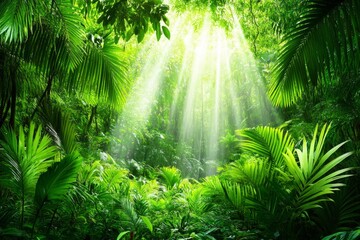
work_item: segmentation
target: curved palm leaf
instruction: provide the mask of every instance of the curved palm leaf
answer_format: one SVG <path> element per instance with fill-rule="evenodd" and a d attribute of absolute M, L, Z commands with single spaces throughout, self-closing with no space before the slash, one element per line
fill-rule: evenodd
<path fill-rule="evenodd" d="M 228 203 L 240 212 L 244 212 L 244 205 L 246 197 L 254 194 L 255 192 L 253 187 L 249 185 L 245 185 L 234 182 L 227 180 L 220 180 L 218 176 L 214 176 L 206 178 L 203 184 L 204 194 L 211 197 L 216 199 L 222 203 Z"/>
<path fill-rule="evenodd" d="M 294 142 L 289 133 L 277 128 L 273 128 L 265 126 L 260 126 L 253 129 L 248 129 L 238 130 L 236 133 L 241 137 L 240 141 L 240 145 L 243 150 L 248 151 L 252 153 L 258 154 L 261 156 L 269 158 L 270 162 L 273 163 L 277 166 L 283 163 L 283 155 L 288 149 L 292 150 L 294 146 Z"/>
<path fill-rule="evenodd" d="M 111 192 L 111 190 L 120 189 L 121 185 L 121 183 L 125 182 L 127 178 L 128 171 L 124 169 L 120 169 L 116 166 L 110 165 L 114 167 L 106 168 L 100 176 L 106 186 L 104 185 L 107 190 Z"/>
<path fill-rule="evenodd" d="M 360 228 L 358 228 L 351 231 L 343 232 L 338 232 L 331 235 L 327 236 L 321 239 L 324 240 L 354 240 L 359 239 L 360 235 Z"/>
<path fill-rule="evenodd" d="M 255 194 L 247 196 L 245 203 L 246 208 L 253 210 L 255 214 L 253 217 L 257 220 L 265 225 L 267 229 L 273 233 L 277 231 L 281 228 L 286 230 L 288 224 L 291 219 L 292 215 L 292 211 L 289 207 L 292 197 L 284 186 L 283 182 L 279 182 L 274 179 L 272 179 L 265 185 L 258 186 Z"/>
<path fill-rule="evenodd" d="M 59 162 L 54 163 L 46 172 L 42 174 L 38 180 L 36 187 L 35 196 L 35 202 L 40 209 L 46 201 L 52 201 L 59 200 L 63 199 L 65 195 L 71 186 L 76 180 L 77 174 L 82 162 L 80 157 L 76 154 L 70 154 L 65 157 Z"/>
<path fill-rule="evenodd" d="M 360 2 L 356 0 L 336 0 L 332 1 L 322 0 L 310 0 L 296 27 L 285 36 L 283 42 L 278 59 L 273 69 L 274 77 L 269 90 L 269 94 L 271 99 L 275 105 L 284 106 L 289 106 L 297 100 L 301 98 L 304 91 L 309 85 L 309 78 L 315 87 L 318 83 L 318 78 L 327 75 L 330 77 L 335 69 L 341 69 L 349 66 L 358 67 L 360 63 L 359 53 L 357 55 L 359 44 L 358 33 L 360 30 Z"/>
<path fill-rule="evenodd" d="M 75 152 L 77 146 L 75 138 L 75 126 L 71 121 L 69 115 L 65 114 L 57 107 L 43 106 L 42 108 L 41 115 L 44 120 L 47 124 L 47 132 L 52 136 L 54 141 L 57 146 L 63 150 L 65 154 L 70 154 Z"/>
<path fill-rule="evenodd" d="M 297 213 L 299 214 L 310 209 L 320 207 L 321 202 L 329 200 L 328 195 L 332 193 L 344 184 L 337 180 L 348 177 L 352 175 L 346 173 L 352 168 L 343 168 L 336 170 L 335 167 L 352 154 L 351 152 L 343 154 L 333 159 L 329 159 L 345 142 L 334 147 L 324 154 L 322 152 L 325 139 L 330 127 L 325 125 L 322 129 L 318 138 L 317 135 L 317 126 L 314 132 L 314 136 L 310 144 L 309 150 L 306 140 L 303 141 L 303 150 L 297 149 L 296 150 L 298 161 L 296 159 L 293 152 L 289 150 L 284 155 L 288 171 L 293 178 L 293 181 L 295 197 L 293 203 Z"/>

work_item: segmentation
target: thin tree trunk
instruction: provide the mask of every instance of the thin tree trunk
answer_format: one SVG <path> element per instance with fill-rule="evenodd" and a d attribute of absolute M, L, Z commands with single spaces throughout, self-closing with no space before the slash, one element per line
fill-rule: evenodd
<path fill-rule="evenodd" d="M 16 128 L 15 127 L 15 123 L 16 105 L 17 95 L 16 97 L 17 90 L 16 79 L 15 70 L 11 75 L 12 86 L 11 87 L 11 107 L 10 120 L 9 124 L 12 129 Z"/>
<path fill-rule="evenodd" d="M 1 128 L 5 121 L 7 116 L 10 109 L 11 102 L 9 98 L 8 101 L 7 100 L 5 111 L 3 111 L 2 115 L 0 117 L 0 128 Z"/>
<path fill-rule="evenodd" d="M 42 102 L 45 98 L 45 97 L 49 98 L 50 96 L 50 94 L 52 86 L 53 79 L 55 75 L 56 74 L 51 74 L 53 75 L 50 75 L 48 79 L 47 86 L 44 91 L 39 100 L 36 107 L 35 108 L 30 118 L 31 121 L 34 117 L 38 109 Z"/>
<path fill-rule="evenodd" d="M 95 117 L 96 117 L 97 109 L 97 105 L 93 107 L 92 106 L 91 113 L 86 129 L 86 132 L 88 132 Z"/>
<path fill-rule="evenodd" d="M 48 236 L 50 232 L 53 222 L 55 218 L 55 216 L 57 212 L 58 208 L 56 208 L 53 213 L 52 216 L 51 220 L 48 226 L 46 235 Z"/>

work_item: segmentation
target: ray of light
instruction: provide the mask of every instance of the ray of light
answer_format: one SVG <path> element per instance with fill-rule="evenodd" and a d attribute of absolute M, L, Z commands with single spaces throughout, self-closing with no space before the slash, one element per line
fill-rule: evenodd
<path fill-rule="evenodd" d="M 215 26 L 207 13 L 200 17 L 201 21 L 194 26 L 191 12 L 180 17 L 173 16 L 172 35 L 170 41 L 166 40 L 158 43 L 154 41 L 148 41 L 140 52 L 134 66 L 138 66 L 133 73 L 137 80 L 132 94 L 124 111 L 122 119 L 126 121 L 119 124 L 119 129 L 127 129 L 127 134 L 139 132 L 147 126 L 150 117 L 155 114 L 168 114 L 168 116 L 153 116 L 157 118 L 169 119 L 166 128 L 169 134 L 173 134 L 174 140 L 192 147 L 194 156 L 202 163 L 205 170 L 202 174 L 214 174 L 221 153 L 220 138 L 225 135 L 226 131 L 258 124 L 268 124 L 271 120 L 268 113 L 275 109 L 264 109 L 267 101 L 264 84 L 257 68 L 256 62 L 244 36 L 238 17 L 233 9 L 231 9 L 234 22 L 232 31 L 227 32 L 219 26 Z M 168 82 L 173 82 L 170 96 L 167 102 L 156 109 L 155 108 L 163 99 L 163 89 Z M 128 148 L 135 144 L 126 137 L 122 136 L 128 143 Z M 121 157 L 126 159 L 126 154 Z"/>

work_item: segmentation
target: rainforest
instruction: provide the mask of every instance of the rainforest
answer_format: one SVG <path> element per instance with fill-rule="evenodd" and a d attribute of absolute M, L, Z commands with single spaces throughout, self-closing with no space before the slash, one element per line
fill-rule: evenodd
<path fill-rule="evenodd" d="M 105 239 L 128 240 L 257 240 L 352 240 L 360 238 L 360 0 L 59 0 L 0 0 L 0 239 L 77 239 L 90 240 Z"/>

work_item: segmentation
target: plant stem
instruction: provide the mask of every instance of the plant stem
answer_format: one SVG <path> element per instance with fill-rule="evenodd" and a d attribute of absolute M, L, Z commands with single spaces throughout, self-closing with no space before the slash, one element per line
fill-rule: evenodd
<path fill-rule="evenodd" d="M 48 226 L 46 234 L 48 236 L 50 232 L 51 227 L 53 223 L 55 216 L 57 212 L 58 208 L 56 208 L 53 213 L 52 216 L 51 220 Z"/>
<path fill-rule="evenodd" d="M 44 206 L 44 202 L 43 200 L 41 206 L 37 209 L 34 221 L 32 227 L 30 238 L 31 240 L 33 237 L 34 233 L 35 225 L 37 221 L 37 219 L 43 206 Z"/>
<path fill-rule="evenodd" d="M 39 107 L 43 100 L 46 96 L 49 97 L 50 95 L 51 88 L 52 86 L 52 82 L 55 75 L 56 74 L 51 74 L 48 79 L 47 85 L 35 108 L 30 118 L 31 121 L 34 117 Z"/>

